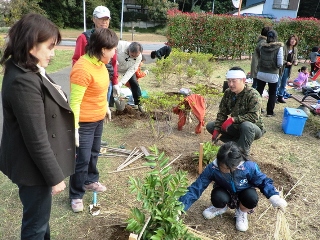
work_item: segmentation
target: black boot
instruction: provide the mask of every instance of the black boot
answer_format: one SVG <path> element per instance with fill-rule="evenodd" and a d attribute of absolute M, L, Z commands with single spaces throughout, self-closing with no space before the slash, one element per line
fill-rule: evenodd
<path fill-rule="evenodd" d="M 277 101 L 280 103 L 286 103 L 286 102 L 282 96 L 278 96 Z"/>

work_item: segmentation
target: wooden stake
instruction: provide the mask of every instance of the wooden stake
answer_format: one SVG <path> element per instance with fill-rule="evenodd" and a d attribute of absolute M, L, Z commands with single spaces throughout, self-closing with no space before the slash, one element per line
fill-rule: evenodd
<path fill-rule="evenodd" d="M 200 142 L 203 143 L 204 139 L 204 127 L 201 127 L 200 138 Z"/>
<path fill-rule="evenodd" d="M 199 152 L 199 160 L 198 173 L 201 174 L 203 169 L 202 162 L 203 164 L 203 143 L 200 143 Z"/>

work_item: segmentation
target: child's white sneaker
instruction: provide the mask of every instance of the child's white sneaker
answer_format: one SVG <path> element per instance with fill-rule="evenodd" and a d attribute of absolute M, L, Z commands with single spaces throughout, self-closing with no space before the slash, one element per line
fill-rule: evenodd
<path fill-rule="evenodd" d="M 211 219 L 215 217 L 216 216 L 221 215 L 227 211 L 228 209 L 228 207 L 226 206 L 223 208 L 217 208 L 213 206 L 212 206 L 208 208 L 203 211 L 203 213 L 202 213 L 205 219 Z"/>
<path fill-rule="evenodd" d="M 243 212 L 238 208 L 237 208 L 235 213 L 236 221 L 236 228 L 239 232 L 240 231 L 244 232 L 248 230 L 248 225 L 247 212 Z"/>

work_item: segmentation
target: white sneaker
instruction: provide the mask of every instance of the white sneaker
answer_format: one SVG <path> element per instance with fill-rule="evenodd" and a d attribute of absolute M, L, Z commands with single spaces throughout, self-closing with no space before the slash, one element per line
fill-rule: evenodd
<path fill-rule="evenodd" d="M 238 209 L 237 208 L 235 213 L 236 221 L 236 228 L 239 232 L 240 231 L 244 232 L 248 230 L 248 223 L 247 214 L 246 212 L 242 212 L 239 208 Z"/>
<path fill-rule="evenodd" d="M 202 215 L 203 215 L 205 219 L 211 219 L 215 217 L 215 216 L 222 215 L 224 213 L 228 210 L 228 206 L 226 206 L 223 208 L 217 208 L 213 206 L 212 206 L 208 208 L 203 211 Z"/>

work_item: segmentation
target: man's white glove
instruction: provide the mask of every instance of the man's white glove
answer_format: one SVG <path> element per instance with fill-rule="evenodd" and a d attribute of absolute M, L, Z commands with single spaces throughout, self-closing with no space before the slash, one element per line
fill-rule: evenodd
<path fill-rule="evenodd" d="M 77 127 L 75 130 L 75 143 L 76 147 L 79 147 L 79 132 Z"/>
<path fill-rule="evenodd" d="M 145 70 L 144 72 L 147 76 L 149 74 L 149 70 Z"/>
<path fill-rule="evenodd" d="M 122 83 L 120 82 L 117 84 L 113 85 L 113 97 L 116 97 L 114 98 L 119 97 L 120 97 Z"/>
<path fill-rule="evenodd" d="M 107 122 L 111 121 L 111 111 L 109 107 L 107 107 L 107 109 L 105 119 L 105 123 L 109 123 Z"/>
<path fill-rule="evenodd" d="M 270 197 L 269 200 L 271 203 L 273 207 L 277 208 L 277 207 L 281 209 L 284 213 L 285 211 L 285 209 L 287 205 L 287 201 L 286 203 L 285 199 L 282 198 L 278 195 L 274 195 Z"/>

